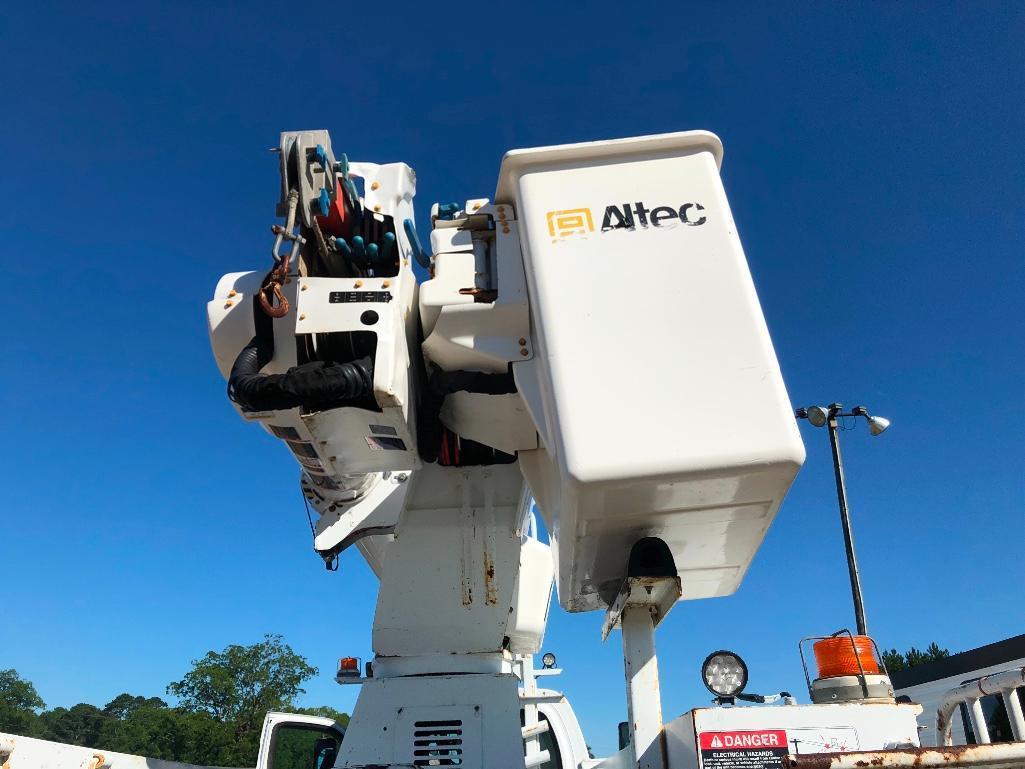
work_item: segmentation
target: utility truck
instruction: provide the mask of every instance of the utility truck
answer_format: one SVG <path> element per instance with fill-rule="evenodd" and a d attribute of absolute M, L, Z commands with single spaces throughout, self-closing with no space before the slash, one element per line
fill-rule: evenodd
<path fill-rule="evenodd" d="M 268 715 L 258 769 L 283 769 L 274 752 L 290 729 L 312 733 L 308 769 L 461 766 L 471 769 L 763 769 L 782 766 L 1021 765 L 1024 745 L 921 749 L 917 704 L 897 701 L 872 639 L 839 631 L 801 645 L 816 658 L 804 705 L 787 692 L 769 696 L 746 693 L 746 664 L 725 649 L 710 654 L 701 671 L 716 703 L 663 723 L 654 631 L 677 603 L 732 594 L 738 588 L 806 455 L 719 173 L 723 150 L 716 135 L 697 131 L 513 151 L 504 156 L 494 197 L 432 205 L 428 227 L 418 231 L 413 211 L 416 177 L 409 165 L 350 162 L 320 130 L 282 133 L 277 151 L 281 180 L 270 258 L 264 270 L 228 273 L 219 282 L 207 310 L 213 351 L 238 414 L 280 439 L 299 465 L 299 486 L 316 519 L 314 548 L 330 570 L 346 548 L 356 547 L 380 580 L 370 659 L 341 658 L 335 679 L 361 688 L 344 737 L 335 725 L 308 716 Z M 615 756 L 592 758 L 566 697 L 541 683 L 560 670 L 549 654 L 537 665 L 553 589 L 567 612 L 604 612 L 603 639 L 618 635 L 623 649 L 627 721 Z M 536 534 L 535 508 L 551 537 L 546 544 Z M 38 769 L 30 758 L 10 769 Z"/>

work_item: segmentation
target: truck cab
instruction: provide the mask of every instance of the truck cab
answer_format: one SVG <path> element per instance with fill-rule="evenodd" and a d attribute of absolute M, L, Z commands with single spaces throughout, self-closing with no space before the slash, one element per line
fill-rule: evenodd
<path fill-rule="evenodd" d="M 345 732 L 345 727 L 331 718 L 310 715 L 270 712 L 265 717 L 260 740 L 257 769 L 332 769 Z"/>
<path fill-rule="evenodd" d="M 345 731 L 345 726 L 330 718 L 300 714 L 269 712 L 264 720 L 256 769 L 331 769 L 334 765 Z M 538 755 L 546 760 L 531 764 L 539 769 L 569 769 L 577 767 L 589 759 L 589 752 L 575 714 L 565 697 L 537 704 L 539 722 L 543 724 L 538 740 L 540 750 Z M 554 693 L 546 695 L 554 698 Z"/>

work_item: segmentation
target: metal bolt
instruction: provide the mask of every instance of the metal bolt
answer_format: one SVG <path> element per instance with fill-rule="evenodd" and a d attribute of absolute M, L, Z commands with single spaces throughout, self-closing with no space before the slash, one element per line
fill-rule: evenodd
<path fill-rule="evenodd" d="M 473 204 L 473 210 L 477 210 L 481 208 L 481 203 L 478 202 Z"/>
<path fill-rule="evenodd" d="M 388 280 L 384 280 L 382 283 L 382 288 L 387 288 L 390 286 L 390 282 Z"/>
<path fill-rule="evenodd" d="M 503 226 L 502 228 L 503 234 L 509 234 L 510 230 L 508 226 L 504 225 Z"/>
<path fill-rule="evenodd" d="M 526 339 L 521 337 L 518 341 L 518 343 L 521 347 L 526 345 Z"/>
<path fill-rule="evenodd" d="M 228 295 L 229 297 L 233 297 L 237 295 L 237 292 L 233 289 L 229 291 Z"/>
<path fill-rule="evenodd" d="M 301 288 L 301 291 L 306 291 L 308 287 L 306 284 L 303 284 Z"/>
<path fill-rule="evenodd" d="M 229 300 L 224 304 L 225 309 L 230 308 L 233 304 L 233 302 Z"/>
<path fill-rule="evenodd" d="M 529 351 L 525 348 L 521 348 L 520 351 L 521 356 L 525 356 L 529 355 Z"/>
<path fill-rule="evenodd" d="M 396 478 L 397 482 L 401 483 L 405 482 L 408 478 L 408 474 L 402 473 L 396 476 Z"/>
<path fill-rule="evenodd" d="M 305 320 L 306 316 L 305 314 L 300 314 L 298 319 L 301 321 Z"/>
<path fill-rule="evenodd" d="M 360 288 L 363 284 L 361 280 L 356 280 L 354 284 L 354 288 Z"/>
<path fill-rule="evenodd" d="M 371 190 L 377 190 L 380 186 L 379 182 L 375 181 L 371 184 Z"/>
<path fill-rule="evenodd" d="M 381 206 L 380 204 L 376 204 L 374 207 L 374 211 L 376 212 L 380 212 L 381 208 Z"/>

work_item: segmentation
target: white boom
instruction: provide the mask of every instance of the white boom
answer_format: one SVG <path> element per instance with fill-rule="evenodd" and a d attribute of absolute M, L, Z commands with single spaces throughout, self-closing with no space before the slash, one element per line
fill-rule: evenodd
<path fill-rule="evenodd" d="M 631 645 L 653 649 L 652 629 L 677 599 L 724 595 L 736 590 L 805 455 L 718 172 L 723 150 L 716 136 L 701 131 L 510 152 L 503 161 L 496 197 L 432 208 L 429 256 L 413 226 L 414 175 L 407 166 L 352 163 L 334 153 L 326 131 L 283 133 L 280 146 L 282 189 L 271 273 L 232 273 L 220 281 L 208 309 L 213 350 L 239 412 L 285 441 L 300 464 L 302 490 L 318 515 L 315 546 L 329 564 L 347 546 L 358 545 L 382 581 L 373 632 L 374 658 L 339 755 L 339 766 L 414 764 L 438 761 L 492 767 L 524 765 L 519 660 L 540 648 L 555 573 L 562 606 L 571 611 L 609 610 L 635 577 L 658 582 L 657 603 L 636 592 L 609 623 L 633 615 Z M 628 688 L 632 713 L 661 711 L 640 680 Z M 661 725 L 633 719 L 638 754 L 660 739 Z M 528 533 L 533 498 L 551 534 L 552 549 Z M 418 286 L 414 262 L 430 271 Z M 436 743 L 427 732 L 452 728 Z"/>
<path fill-rule="evenodd" d="M 1025 766 L 1025 743 L 921 749 L 917 704 L 897 701 L 873 641 L 844 631 L 811 639 L 819 671 L 815 680 L 805 671 L 811 705 L 797 705 L 795 696 L 744 694 L 748 668 L 725 649 L 708 655 L 701 674 L 719 707 L 695 709 L 663 724 L 654 630 L 679 600 L 726 595 L 737 589 L 805 455 L 719 174 L 722 148 L 716 136 L 700 131 L 509 152 L 503 162 L 495 198 L 432 206 L 429 253 L 414 225 L 415 175 L 405 164 L 352 163 L 334 152 L 326 131 L 282 133 L 279 158 L 282 184 L 270 271 L 226 274 L 207 307 L 213 351 L 239 413 L 283 441 L 299 463 L 301 492 L 317 515 L 314 546 L 330 569 L 349 546 L 357 546 L 380 579 L 370 663 L 343 657 L 335 680 L 362 686 L 348 729 L 316 716 L 268 713 L 256 769 L 294 769 L 298 745 L 311 769 L 461 766 L 467 769 L 770 769 L 835 766 Z M 605 610 L 603 637 L 622 629 L 627 713 L 618 754 L 592 760 L 569 702 L 538 682 L 559 672 L 548 653 L 536 670 L 553 587 L 568 611 Z M 11 769 L 81 768 L 160 766 L 158 762 L 0 734 L 0 761 Z M 997 678 L 1020 739 L 1022 726 L 1017 677 Z M 537 538 L 534 501 L 550 534 L 551 546 Z M 777 708 L 729 707 L 739 702 L 785 704 Z M 949 701 L 975 696 L 963 687 Z M 427 274 L 418 284 L 414 263 Z"/>

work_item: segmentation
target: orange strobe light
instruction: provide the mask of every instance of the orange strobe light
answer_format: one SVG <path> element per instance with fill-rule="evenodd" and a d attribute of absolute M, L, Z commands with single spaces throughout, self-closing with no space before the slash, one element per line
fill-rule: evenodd
<path fill-rule="evenodd" d="M 359 660 L 354 657 L 344 657 L 339 660 L 338 671 L 342 674 L 354 674 L 358 675 L 359 669 Z"/>
<path fill-rule="evenodd" d="M 841 676 L 858 676 L 863 672 L 867 674 L 881 674 L 880 668 L 875 656 L 872 640 L 867 636 L 857 635 L 852 637 L 848 636 L 841 636 L 822 639 L 813 643 L 813 650 L 820 679 Z"/>

